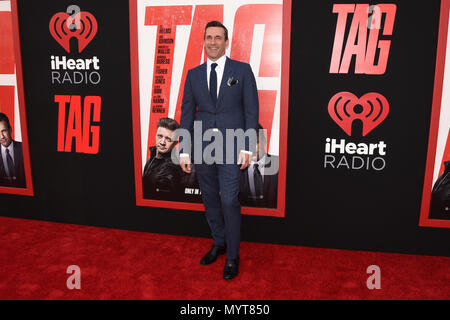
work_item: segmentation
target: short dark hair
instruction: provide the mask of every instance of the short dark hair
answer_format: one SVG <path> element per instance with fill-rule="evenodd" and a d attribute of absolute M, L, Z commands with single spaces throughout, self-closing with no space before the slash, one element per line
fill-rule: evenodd
<path fill-rule="evenodd" d="M 6 122 L 8 130 L 11 130 L 12 128 L 10 124 L 9 118 L 6 115 L 6 114 L 0 112 L 0 122 L 2 121 Z"/>
<path fill-rule="evenodd" d="M 157 128 L 162 127 L 172 131 L 174 131 L 179 128 L 179 126 L 178 122 L 173 119 L 169 118 L 160 118 L 157 123 Z"/>
<path fill-rule="evenodd" d="M 204 40 L 206 36 L 206 29 L 210 27 L 220 27 L 224 29 L 225 41 L 228 40 L 228 31 L 227 29 L 221 22 L 217 21 L 212 21 L 208 22 L 205 28 L 204 36 Z"/>

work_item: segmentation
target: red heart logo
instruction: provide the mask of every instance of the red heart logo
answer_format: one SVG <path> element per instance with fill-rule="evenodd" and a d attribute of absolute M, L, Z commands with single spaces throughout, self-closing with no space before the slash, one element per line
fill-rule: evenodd
<path fill-rule="evenodd" d="M 332 119 L 351 137 L 352 124 L 354 120 L 358 119 L 362 121 L 363 125 L 363 131 L 362 135 L 365 136 L 385 120 L 389 112 L 389 104 L 386 98 L 382 95 L 378 93 L 368 93 L 358 99 L 355 95 L 349 92 L 340 92 L 333 96 L 329 102 L 328 107 L 328 111 Z M 358 105 L 362 107 L 362 110 L 355 110 Z"/>
<path fill-rule="evenodd" d="M 61 12 L 55 14 L 51 19 L 49 25 L 50 32 L 53 37 L 69 54 L 70 52 L 70 40 L 73 36 L 78 39 L 78 53 L 81 53 L 84 49 L 94 37 L 96 35 L 98 27 L 96 19 L 91 13 L 83 11 L 71 16 L 69 14 Z M 71 25 L 76 27 L 71 29 Z"/>

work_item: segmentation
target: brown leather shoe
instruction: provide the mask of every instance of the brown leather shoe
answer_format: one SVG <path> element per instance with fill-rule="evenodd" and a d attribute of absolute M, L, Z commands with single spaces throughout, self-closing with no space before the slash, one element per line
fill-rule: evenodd
<path fill-rule="evenodd" d="M 226 253 L 226 247 L 224 246 L 213 245 L 210 251 L 201 259 L 200 264 L 204 265 L 208 265 L 216 261 L 218 256 Z"/>

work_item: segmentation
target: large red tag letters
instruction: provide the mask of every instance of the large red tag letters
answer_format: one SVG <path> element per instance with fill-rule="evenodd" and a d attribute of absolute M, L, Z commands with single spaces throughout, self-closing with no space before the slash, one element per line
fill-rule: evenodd
<path fill-rule="evenodd" d="M 337 23 L 330 69 L 329 73 L 336 73 L 345 74 L 349 73 L 349 69 L 352 58 L 356 56 L 355 68 L 354 72 L 357 74 L 365 74 L 380 75 L 385 73 L 387 66 L 391 42 L 390 40 L 379 40 L 382 17 L 385 16 L 383 31 L 383 35 L 388 36 L 392 36 L 396 12 L 396 4 L 380 4 L 373 6 L 366 4 L 334 4 L 333 9 L 333 13 L 338 13 Z M 346 33 L 347 17 L 353 13 L 353 17 L 344 48 L 344 40 Z M 375 59 L 379 50 L 378 62 L 376 65 Z"/>

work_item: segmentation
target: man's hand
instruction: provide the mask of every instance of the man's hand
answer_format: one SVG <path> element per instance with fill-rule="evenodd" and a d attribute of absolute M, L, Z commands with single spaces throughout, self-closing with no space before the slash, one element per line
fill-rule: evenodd
<path fill-rule="evenodd" d="M 190 157 L 188 156 L 180 156 L 180 165 L 183 171 L 184 172 L 189 174 L 189 172 L 190 174 L 192 169 L 191 166 L 192 166 L 190 161 Z"/>
<path fill-rule="evenodd" d="M 249 166 L 250 162 L 250 158 L 251 154 L 241 151 L 239 155 L 238 161 L 237 163 L 238 165 L 241 164 L 240 169 L 243 170 L 247 168 Z"/>

